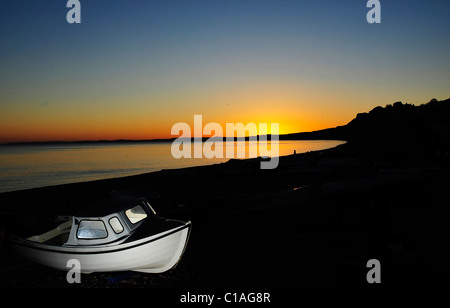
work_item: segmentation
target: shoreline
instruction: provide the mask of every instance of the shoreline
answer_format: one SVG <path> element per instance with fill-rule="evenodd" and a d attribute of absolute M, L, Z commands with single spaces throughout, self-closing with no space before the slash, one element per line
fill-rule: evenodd
<path fill-rule="evenodd" d="M 118 277 L 119 273 L 97 273 L 82 276 L 82 285 L 72 286 L 65 281 L 65 274 L 32 264 L 16 256 L 6 240 L 0 250 L 1 277 L 0 285 L 11 287 L 33 286 L 52 287 L 182 287 L 203 288 L 207 287 L 282 288 L 316 286 L 366 286 L 366 261 L 376 257 L 382 264 L 384 285 L 408 284 L 412 283 L 437 284 L 445 281 L 447 270 L 436 271 L 436 259 L 444 261 L 446 245 L 435 246 L 432 251 L 427 248 L 434 243 L 445 243 L 446 216 L 440 197 L 445 196 L 449 180 L 448 159 L 411 144 L 399 143 L 373 143 L 350 142 L 327 150 L 282 156 L 277 170 L 259 170 L 259 159 L 233 160 L 221 164 L 165 170 L 133 176 L 31 189 L 0 194 L 0 219 L 6 229 L 3 233 L 26 233 L 43 230 L 52 223 L 55 215 L 73 213 L 90 202 L 104 198 L 113 190 L 127 190 L 154 193 L 149 200 L 157 213 L 165 217 L 193 221 L 193 231 L 184 256 L 177 268 L 159 275 L 138 274 L 112 285 L 107 283 L 107 278 Z M 413 280 L 411 274 L 419 278 Z"/>
<path fill-rule="evenodd" d="M 124 180 L 131 179 L 135 177 L 140 177 L 161 172 L 187 172 L 192 169 L 218 166 L 226 164 L 239 163 L 246 164 L 258 163 L 265 158 L 259 157 L 253 158 L 231 158 L 225 162 L 191 166 L 176 168 L 162 168 L 159 170 L 129 175 L 108 178 L 104 178 L 84 181 L 66 183 L 22 189 L 0 192 L 0 202 L 3 197 L 12 194 L 18 194 L 30 192 L 31 193 L 37 190 L 51 190 L 73 185 L 81 185 L 105 181 Z M 292 156 L 297 157 L 311 153 L 315 153 L 333 150 L 340 146 L 348 143 L 348 141 L 342 140 L 335 140 L 345 142 L 345 143 L 327 149 L 310 151 L 286 155 L 277 157 L 281 160 L 287 159 L 287 158 Z M 17 146 L 36 145 L 57 144 L 72 144 L 84 143 L 88 144 L 92 142 L 89 141 L 79 141 L 74 142 L 56 142 L 22 143 L 0 144 L 3 145 L 19 145 Z M 119 140 L 117 141 L 104 141 L 107 143 L 111 142 L 114 143 L 119 143 L 123 142 Z M 103 141 L 94 141 L 91 143 L 103 143 Z M 132 143 L 142 143 L 139 141 L 134 141 L 133 139 Z M 316 140 L 319 141 L 328 141 L 326 140 Z M 303 141 L 303 140 L 293 140 L 296 141 Z M 128 144 L 128 141 L 124 142 Z M 311 140 L 304 140 L 307 141 Z M 148 141 L 141 141 L 146 142 Z"/>
<path fill-rule="evenodd" d="M 2 191 L 0 191 L 0 194 L 18 191 L 25 191 L 29 189 L 38 189 L 47 187 L 86 182 L 111 179 L 131 176 L 142 175 L 147 173 L 156 172 L 164 170 L 179 169 L 204 166 L 225 163 L 220 161 L 222 159 L 213 157 L 212 159 L 207 159 L 203 156 L 199 162 L 195 157 L 191 159 L 186 163 L 181 163 L 179 167 L 173 168 L 167 168 L 164 166 L 168 165 L 167 161 L 163 161 L 159 164 L 157 162 L 156 166 L 161 165 L 162 168 L 150 168 L 154 171 L 143 170 L 133 172 L 127 175 L 124 171 L 125 175 L 114 174 L 107 169 L 101 169 L 102 173 L 112 173 L 106 177 L 102 177 L 101 173 L 97 176 L 91 176 L 91 179 L 86 179 L 87 175 L 83 177 L 83 176 L 78 180 L 76 179 L 68 180 L 66 175 L 62 173 L 58 176 L 62 177 L 62 182 L 58 183 L 49 183 L 47 184 L 43 183 L 43 186 L 38 186 L 34 187 L 29 185 L 22 185 L 23 186 L 17 189 Z M 85 142 L 63 143 L 44 143 L 34 144 L 30 143 L 26 144 L 22 143 L 17 145 L 8 145 L 12 147 L 35 147 L 58 146 L 65 147 L 76 146 L 80 144 L 87 146 L 104 145 L 104 144 L 113 146 L 117 145 L 142 144 L 146 144 L 146 142 L 135 141 L 122 143 L 121 141 L 115 141 L 109 142 L 109 141 L 105 143 L 101 142 L 83 143 Z M 316 141 L 321 143 L 326 142 L 339 142 L 343 144 L 348 141 L 342 140 L 286 140 L 287 142 L 292 141 Z M 235 160 L 260 159 L 260 157 L 254 158 L 241 158 Z M 328 149 L 334 148 L 336 145 L 330 146 Z M 248 149 L 249 145 L 245 145 L 245 149 Z M 301 152 L 298 154 L 305 153 L 306 152 Z M 165 164 L 160 164 L 165 162 Z M 230 159 L 234 160 L 235 158 Z M 215 161 L 219 160 L 219 162 Z"/>

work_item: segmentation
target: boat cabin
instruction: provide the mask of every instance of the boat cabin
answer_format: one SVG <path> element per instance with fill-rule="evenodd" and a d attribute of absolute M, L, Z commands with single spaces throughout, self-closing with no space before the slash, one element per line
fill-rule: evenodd
<path fill-rule="evenodd" d="M 67 241 L 63 246 L 71 246 L 102 245 L 110 243 L 117 244 L 127 239 L 143 222 L 156 214 L 147 199 L 125 196 L 114 196 L 92 205 L 73 216 L 71 226 L 70 233 Z"/>

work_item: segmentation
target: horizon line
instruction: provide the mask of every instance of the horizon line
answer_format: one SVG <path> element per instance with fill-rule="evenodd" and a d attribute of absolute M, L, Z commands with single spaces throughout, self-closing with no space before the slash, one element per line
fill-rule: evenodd
<path fill-rule="evenodd" d="M 204 142 L 208 140 L 227 141 L 232 141 L 227 139 L 233 138 L 233 141 L 250 141 L 250 138 L 256 138 L 258 142 L 261 136 L 265 136 L 267 141 L 271 141 L 272 136 L 278 136 L 278 139 L 283 136 L 287 137 L 288 136 L 297 137 L 291 140 L 300 140 L 298 135 L 305 135 L 315 133 L 333 128 L 329 128 L 320 130 L 307 132 L 302 132 L 283 134 L 268 134 L 252 136 L 238 137 L 215 136 L 191 137 L 179 137 L 167 138 L 145 139 L 114 139 L 110 140 L 106 139 L 94 140 L 74 140 L 70 141 L 66 140 L 40 141 L 29 141 L 7 142 L 0 142 L 0 146 L 15 145 L 34 145 L 57 144 L 65 144 L 108 143 L 129 143 L 158 142 L 172 142 L 175 140 L 189 140 L 193 141 L 200 140 Z M 314 139 L 312 138 L 303 138 L 306 139 Z M 245 140 L 237 140 L 243 138 Z M 288 138 L 283 140 L 289 140 Z"/>

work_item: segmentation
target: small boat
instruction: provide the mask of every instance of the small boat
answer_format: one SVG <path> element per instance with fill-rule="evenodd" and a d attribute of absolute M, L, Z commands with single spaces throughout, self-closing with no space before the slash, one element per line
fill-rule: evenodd
<path fill-rule="evenodd" d="M 146 198 L 116 195 L 92 205 L 48 232 L 26 238 L 11 235 L 11 242 L 19 253 L 37 263 L 61 270 L 68 270 L 68 260 L 75 259 L 80 261 L 80 273 L 124 271 L 132 271 L 150 273 L 159 273 L 167 271 L 176 266 L 185 251 L 192 223 L 162 218 L 158 216 Z"/>

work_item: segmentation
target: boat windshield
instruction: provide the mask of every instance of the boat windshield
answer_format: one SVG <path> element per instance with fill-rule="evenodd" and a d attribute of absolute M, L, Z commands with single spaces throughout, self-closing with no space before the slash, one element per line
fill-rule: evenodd
<path fill-rule="evenodd" d="M 147 213 L 145 211 L 140 205 L 137 205 L 125 211 L 125 214 L 132 224 L 135 224 L 140 221 L 146 218 L 147 217 Z"/>
<path fill-rule="evenodd" d="M 81 221 L 80 221 L 77 233 L 77 237 L 80 239 L 98 239 L 105 238 L 109 235 L 103 222 L 104 221 L 98 220 L 83 220 Z"/>

